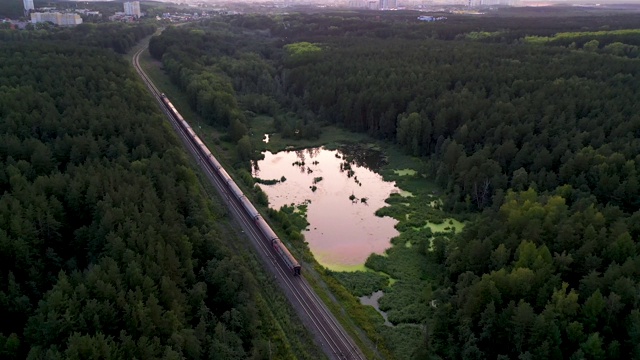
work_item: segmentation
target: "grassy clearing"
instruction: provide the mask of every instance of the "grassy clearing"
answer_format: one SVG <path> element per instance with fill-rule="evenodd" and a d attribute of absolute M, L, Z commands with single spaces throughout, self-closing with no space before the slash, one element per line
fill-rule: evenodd
<path fill-rule="evenodd" d="M 430 286 L 428 282 L 424 281 L 398 281 L 394 286 L 390 287 L 386 290 L 385 295 L 379 301 L 380 310 L 385 311 L 389 321 L 395 324 L 420 324 L 428 315 L 430 308 L 429 301 L 422 300 L 429 296 Z"/>
<path fill-rule="evenodd" d="M 364 264 L 354 265 L 340 265 L 332 264 L 334 265 L 326 266 L 327 270 L 329 270 L 335 272 L 350 272 L 365 271 L 369 271 Z"/>
<path fill-rule="evenodd" d="M 394 170 L 394 173 L 400 176 L 413 176 L 416 174 L 416 170 L 412 169 L 402 169 L 398 170 Z"/>
<path fill-rule="evenodd" d="M 391 349 L 398 359 L 409 359 L 414 358 L 414 354 L 415 350 L 424 338 L 424 329 L 420 326 L 408 324 L 401 324 L 394 327 L 390 327 L 386 326 L 381 329 L 383 335 L 390 345 Z"/>
<path fill-rule="evenodd" d="M 155 84 L 159 91 L 165 93 L 187 122 L 188 121 L 194 129 L 198 129 L 204 122 L 200 116 L 190 108 L 186 94 L 171 82 L 169 78 L 162 69 L 162 63 L 156 59 L 152 58 L 148 51 L 144 51 L 140 57 L 140 64 Z"/>
<path fill-rule="evenodd" d="M 332 126 L 321 127 L 322 133 L 318 139 L 303 139 L 299 140 L 283 138 L 280 134 L 276 133 L 273 123 L 273 118 L 263 115 L 259 115 L 250 120 L 250 135 L 257 148 L 263 151 L 269 151 L 273 153 L 288 149 L 300 149 L 324 146 L 328 149 L 335 149 L 340 145 L 346 143 L 362 143 L 372 141 L 364 134 L 357 134 Z M 264 143 L 264 134 L 269 134 L 269 143 Z"/>
<path fill-rule="evenodd" d="M 380 329 L 384 324 L 384 320 L 380 314 L 371 306 L 365 306 L 336 279 L 320 265 L 316 263 L 315 269 L 317 274 L 323 278 L 321 279 L 306 277 L 323 300 L 334 314 L 340 314 L 336 317 L 352 336 L 358 334 L 353 338 L 368 359 L 393 358 L 387 347 L 389 345 L 381 335 Z M 364 342 L 361 335 L 366 335 L 368 341 Z M 376 346 L 374 351 L 372 346 L 374 343 Z"/>
<path fill-rule="evenodd" d="M 133 63 L 133 58 L 135 54 L 136 53 L 147 46 L 151 37 L 158 35 L 164 30 L 164 27 L 159 27 L 155 33 L 147 37 L 142 39 L 139 43 L 130 49 L 128 53 L 124 54 L 123 56 L 128 62 Z"/>
<path fill-rule="evenodd" d="M 334 277 L 344 285 L 346 289 L 350 291 L 355 296 L 359 297 L 372 294 L 372 293 L 387 287 L 389 282 L 389 277 L 372 271 L 357 271 L 355 272 L 337 272 L 331 273 Z"/>
<path fill-rule="evenodd" d="M 461 232 L 465 224 L 455 219 L 451 218 L 447 218 L 441 223 L 435 223 L 427 221 L 426 225 L 423 227 L 429 228 L 433 234 L 440 233 L 457 233 Z"/>
<path fill-rule="evenodd" d="M 388 256 L 382 256 L 375 254 L 370 255 L 366 262 L 368 268 L 388 274 L 392 277 L 404 282 L 413 279 L 420 279 L 426 274 L 427 266 L 425 259 L 414 247 L 409 248 L 405 247 L 406 241 L 403 241 L 401 245 L 392 247 L 388 252 Z M 428 239 L 424 241 L 429 242 Z"/>
<path fill-rule="evenodd" d="M 539 36 L 526 36 L 523 40 L 524 42 L 534 44 L 544 44 L 562 41 L 572 41 L 588 37 L 591 38 L 596 39 L 608 37 L 609 38 L 615 37 L 634 36 L 640 35 L 640 29 L 623 29 L 619 30 L 590 31 L 586 32 L 562 32 L 549 37 Z"/>

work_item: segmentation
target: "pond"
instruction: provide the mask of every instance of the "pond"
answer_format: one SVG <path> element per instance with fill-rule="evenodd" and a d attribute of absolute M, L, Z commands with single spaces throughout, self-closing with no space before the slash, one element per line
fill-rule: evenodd
<path fill-rule="evenodd" d="M 371 147 L 351 146 L 343 147 L 337 150 L 329 150 L 323 147 L 275 153 L 265 152 L 265 158 L 254 165 L 253 176 L 265 180 L 279 180 L 284 176 L 287 180 L 271 185 L 259 184 L 269 197 L 270 207 L 277 209 L 284 205 L 308 203 L 307 220 L 310 224 L 304 235 L 314 256 L 321 265 L 333 270 L 352 270 L 361 269 L 367 257 L 372 253 L 383 254 L 385 250 L 391 246 L 390 239 L 399 234 L 394 227 L 397 221 L 388 217 L 376 217 L 374 213 L 378 209 L 387 205 L 384 201 L 391 193 L 400 191 L 393 182 L 386 182 L 376 171 L 384 164 L 385 160 L 381 152 Z"/>
<path fill-rule="evenodd" d="M 379 302 L 380 298 L 385 294 L 380 290 L 373 293 L 369 296 L 363 296 L 359 297 L 361 304 L 365 305 L 369 305 L 373 307 L 383 316 L 384 320 L 384 324 L 388 326 L 393 326 L 392 322 L 389 322 L 387 313 L 379 309 Z"/>

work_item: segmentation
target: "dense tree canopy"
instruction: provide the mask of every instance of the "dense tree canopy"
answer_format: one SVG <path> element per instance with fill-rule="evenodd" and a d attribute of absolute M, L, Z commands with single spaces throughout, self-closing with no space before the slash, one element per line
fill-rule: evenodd
<path fill-rule="evenodd" d="M 127 53 L 139 40 L 155 32 L 156 26 L 152 24 L 137 24 L 132 26 L 122 23 L 113 23 L 97 24 L 85 23 L 71 28 L 59 27 L 46 23 L 43 24 L 29 25 L 33 29 L 27 31 L 5 30 L 0 30 L 0 41 L 46 40 L 50 42 L 65 42 L 69 41 L 75 44 L 100 47 L 105 48 L 110 48 L 121 54 Z"/>
<path fill-rule="evenodd" d="M 542 190 L 551 190 L 564 183 L 596 196 L 601 202 L 617 205 L 629 210 L 638 208 L 640 196 L 637 175 L 640 162 L 640 118 L 636 111 L 639 93 L 637 60 L 605 54 L 596 54 L 554 47 L 521 46 L 450 41 L 370 40 L 326 39 L 326 53 L 315 61 L 286 70 L 288 91 L 328 122 L 341 124 L 355 131 L 366 131 L 374 136 L 394 139 L 414 155 L 432 157 L 437 170 L 437 181 L 451 191 L 452 200 L 460 201 L 469 196 L 474 207 L 481 209 L 488 205 L 495 190 L 532 184 Z"/>
<path fill-rule="evenodd" d="M 336 123 L 355 131 L 365 131 L 373 136 L 395 140 L 412 154 L 431 158 L 439 183 L 450 191 L 448 206 L 452 208 L 468 199 L 473 208 L 482 209 L 490 204 L 497 189 L 523 188 L 531 184 L 542 190 L 552 190 L 558 185 L 569 184 L 579 190 L 593 194 L 601 201 L 631 210 L 639 206 L 640 190 L 636 176 L 640 150 L 640 121 L 636 109 L 638 67 L 628 37 L 629 31 L 599 31 L 590 37 L 600 39 L 601 53 L 555 46 L 530 46 L 514 44 L 485 44 L 456 35 L 457 41 L 415 40 L 411 34 L 428 32 L 421 24 L 403 25 L 404 31 L 391 40 L 347 32 L 350 36 L 327 36 L 317 29 L 330 28 L 339 35 L 352 26 L 375 35 L 376 24 L 366 18 L 299 15 L 282 19 L 286 28 L 274 19 L 258 16 L 229 18 L 228 24 L 211 22 L 198 29 L 171 29 L 151 42 L 152 55 L 162 60 L 173 79 L 187 91 L 194 107 L 206 118 L 227 126 L 233 118 L 246 123 L 245 111 L 274 115 L 276 129 L 284 134 L 317 134 L 322 123 Z M 587 46 L 588 32 L 570 33 L 557 37 L 578 47 Z M 314 38 L 320 46 L 305 42 L 286 43 L 273 35 Z M 630 17 L 622 16 L 613 21 L 614 27 L 627 24 Z M 549 34 L 549 29 L 541 25 L 534 34 Z M 380 23 L 379 29 L 399 22 L 392 17 L 393 21 Z M 447 23 L 439 33 L 459 28 Z M 512 24 L 504 33 L 523 30 Z M 236 29 L 238 25 L 251 27 L 251 31 Z M 289 108 L 288 117 L 281 108 Z"/>
<path fill-rule="evenodd" d="M 270 36 L 268 30 L 248 30 L 211 20 L 194 27 L 170 27 L 159 36 L 153 37 L 150 42 L 150 52 L 156 58 L 163 61 L 165 69 L 175 83 L 186 92 L 191 105 L 208 123 L 226 127 L 237 135 L 231 137 L 235 141 L 242 137 L 235 132 L 233 124 L 241 123 L 246 128 L 254 116 L 260 114 L 274 117 L 275 126 L 286 138 L 318 138 L 321 129 L 311 111 L 292 112 L 283 110 L 283 105 L 287 104 L 277 71 L 277 63 L 269 59 L 281 59 L 283 55 L 280 42 Z M 232 23 L 238 19 L 230 18 Z"/>
<path fill-rule="evenodd" d="M 274 16 L 244 15 L 170 31 L 153 40 L 152 54 L 162 60 L 175 82 L 188 91 L 195 107 L 223 125 L 235 116 L 233 109 L 271 115 L 277 132 L 299 134 L 301 128 L 333 124 L 393 142 L 426 162 L 424 173 L 446 189 L 443 207 L 454 212 L 481 212 L 477 219 L 455 238 L 415 239 L 426 256 L 407 257 L 407 261 L 431 261 L 437 264 L 418 266 L 417 283 L 394 285 L 393 291 L 401 292 L 427 278 L 433 280 L 419 299 L 396 310 L 390 318 L 424 323 L 426 330 L 422 347 L 414 352 L 416 357 L 458 359 L 616 359 L 640 357 L 640 321 L 639 302 L 640 237 L 640 120 L 637 100 L 640 96 L 637 14 L 575 15 L 579 10 L 556 10 L 558 14 L 540 17 L 542 10 L 532 9 L 524 16 L 506 11 L 492 17 L 447 15 L 448 20 L 427 24 L 417 21 L 415 12 L 330 12 Z M 381 271 L 386 260 L 373 256 L 367 264 Z M 250 127 L 251 116 L 237 118 Z M 218 95 L 227 100 L 224 105 L 216 103 Z"/>
<path fill-rule="evenodd" d="M 28 40 L 6 43 L 0 49 L 0 240 L 0 358 L 81 358 L 218 358 L 231 359 L 290 358 L 295 351 L 305 358 L 313 349 L 303 350 L 298 340 L 288 340 L 279 322 L 289 319 L 286 312 L 275 317 L 276 302 L 269 307 L 257 288 L 256 278 L 227 244 L 233 234 L 227 230 L 224 210 L 206 199 L 174 134 L 128 63 L 111 51 L 65 43 Z"/>
<path fill-rule="evenodd" d="M 532 189 L 521 192 L 509 192 L 500 208 L 488 211 L 462 233 L 451 245 L 446 263 L 447 277 L 435 296 L 439 305 L 434 313 L 430 349 L 444 358 L 466 358 L 475 354 L 476 358 L 515 358 L 522 357 L 552 359 L 619 359 L 640 357 L 638 330 L 638 287 L 640 256 L 638 244 L 640 211 L 628 216 L 614 206 L 599 207 L 593 198 L 576 200 L 576 193 L 568 187 L 558 189 L 555 194 L 541 195 Z M 494 347 L 496 343 L 512 345 L 504 347 Z"/>
<path fill-rule="evenodd" d="M 19 0 L 7 0 L 0 3 L 0 17 L 14 18 L 18 18 L 24 15 L 24 11 L 23 2 Z"/>

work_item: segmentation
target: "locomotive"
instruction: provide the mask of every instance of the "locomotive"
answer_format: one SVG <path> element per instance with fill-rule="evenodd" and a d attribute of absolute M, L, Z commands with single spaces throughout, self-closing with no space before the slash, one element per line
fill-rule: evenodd
<path fill-rule="evenodd" d="M 196 147 L 198 151 L 224 182 L 227 188 L 242 206 L 244 210 L 256 224 L 264 240 L 268 242 L 275 250 L 280 258 L 287 266 L 293 276 L 297 276 L 301 274 L 301 266 L 271 228 L 233 180 L 187 122 L 183 118 L 166 96 L 165 94 L 161 94 L 161 99 L 167 109 L 176 120 L 179 125 L 188 135 L 190 140 Z"/>

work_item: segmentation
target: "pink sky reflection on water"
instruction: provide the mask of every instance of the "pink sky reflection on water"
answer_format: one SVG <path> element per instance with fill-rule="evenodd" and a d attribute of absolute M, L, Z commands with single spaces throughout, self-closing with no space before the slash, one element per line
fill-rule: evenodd
<path fill-rule="evenodd" d="M 269 197 L 270 207 L 278 209 L 283 205 L 300 204 L 307 200 L 311 200 L 307 210 L 307 219 L 310 224 L 304 235 L 316 259 L 323 265 L 329 268 L 341 268 L 363 264 L 371 253 L 382 254 L 390 245 L 390 239 L 398 234 L 394 227 L 397 221 L 389 217 L 375 217 L 375 210 L 385 206 L 384 200 L 393 192 L 399 191 L 394 182 L 384 182 L 381 176 L 364 167 L 351 165 L 355 175 L 349 178 L 346 171 L 340 172 L 340 164 L 344 163 L 343 156 L 339 151 L 315 148 L 298 151 L 280 152 L 276 154 L 265 152 L 265 159 L 258 163 L 259 170 L 254 172 L 254 176 L 265 180 L 286 178 L 285 182 L 274 185 L 260 185 Z M 358 198 L 368 198 L 366 205 L 360 202 L 352 203 L 349 197 L 352 193 Z M 314 193 L 311 189 L 315 177 L 323 177 L 316 185 L 317 189 Z M 295 161 L 305 161 L 305 166 L 292 165 Z M 356 176 L 362 185 L 355 183 Z M 337 153 L 342 158 L 336 158 Z"/>

